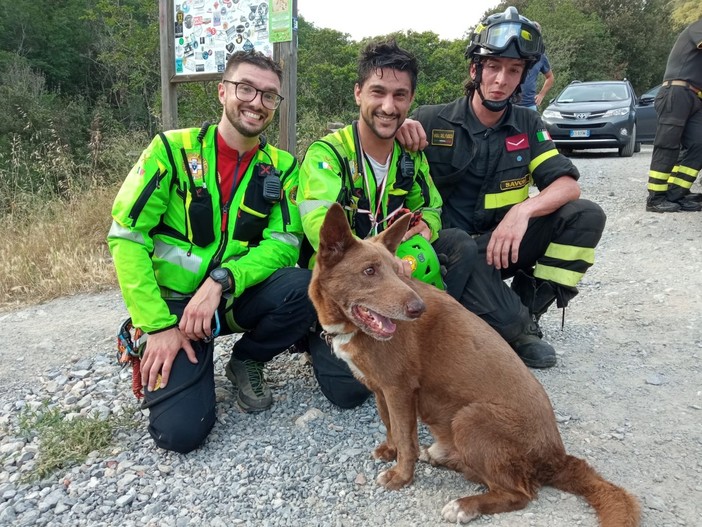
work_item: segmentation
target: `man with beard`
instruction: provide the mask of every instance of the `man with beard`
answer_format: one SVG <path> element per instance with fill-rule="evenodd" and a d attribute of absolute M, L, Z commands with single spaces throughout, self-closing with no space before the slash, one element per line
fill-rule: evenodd
<path fill-rule="evenodd" d="M 301 266 L 312 268 L 319 242 L 319 233 L 328 208 L 336 201 L 343 205 L 354 233 L 362 239 L 378 233 L 407 211 L 414 213 L 413 221 L 405 237 L 407 243 L 415 253 L 406 260 L 398 260 L 398 269 L 406 275 L 412 275 L 446 289 L 455 298 L 460 297 L 466 282 L 465 276 L 451 274 L 453 266 L 465 267 L 474 257 L 472 240 L 461 230 L 440 231 L 441 198 L 431 179 L 426 158 L 422 152 L 406 152 L 394 137 L 405 118 L 413 101 L 417 82 L 418 65 L 415 56 L 391 41 L 370 42 L 361 53 L 354 93 L 359 110 L 359 119 L 311 144 L 300 167 L 299 208 L 307 243 L 303 246 Z M 346 363 L 335 356 L 316 330 L 310 334 L 308 344 L 316 377 L 325 396 L 338 407 L 349 408 L 361 404 L 370 393 L 351 373 Z M 442 278 L 437 253 L 441 255 L 445 284 Z M 470 254 L 463 252 L 467 246 Z"/>
<path fill-rule="evenodd" d="M 295 198 L 299 169 L 293 156 L 268 144 L 262 134 L 272 120 L 281 100 L 282 70 L 278 64 L 259 52 L 235 52 L 229 59 L 217 92 L 224 111 L 218 124 L 161 133 L 153 139 L 127 177 L 113 204 L 113 224 L 107 237 L 122 292 L 133 326 L 149 335 L 141 348 L 141 380 L 145 389 L 144 406 L 150 410 L 149 431 L 159 447 L 180 452 L 192 451 L 204 441 L 215 421 L 213 338 L 219 334 L 244 333 L 236 343 L 224 372 L 237 389 L 237 403 L 247 412 L 263 411 L 272 405 L 271 392 L 263 377 L 263 365 L 303 336 L 314 321 L 314 311 L 306 295 L 310 271 L 296 268 L 303 232 Z"/>

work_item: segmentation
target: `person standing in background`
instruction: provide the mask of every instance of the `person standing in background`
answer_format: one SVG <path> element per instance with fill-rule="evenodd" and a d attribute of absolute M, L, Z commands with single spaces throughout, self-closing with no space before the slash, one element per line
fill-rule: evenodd
<path fill-rule="evenodd" d="M 702 17 L 684 29 L 678 37 L 669 55 L 662 85 L 654 103 L 657 115 L 657 127 L 649 173 L 646 211 L 653 212 L 702 211 L 702 194 L 691 193 L 690 189 L 702 167 Z"/>
<path fill-rule="evenodd" d="M 517 105 L 529 108 L 537 112 L 546 96 L 553 86 L 555 81 L 555 77 L 549 61 L 545 53 L 543 53 L 540 58 L 528 71 L 525 79 L 520 88 L 521 94 L 521 98 Z M 545 79 L 541 89 L 537 94 L 537 82 L 539 73 L 543 74 Z M 537 22 L 533 23 L 540 32 L 542 26 Z"/>

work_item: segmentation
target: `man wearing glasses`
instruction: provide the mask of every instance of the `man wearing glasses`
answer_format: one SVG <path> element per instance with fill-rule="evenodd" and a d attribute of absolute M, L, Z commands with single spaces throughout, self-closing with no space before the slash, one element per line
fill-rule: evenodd
<path fill-rule="evenodd" d="M 215 422 L 213 339 L 218 334 L 244 333 L 235 344 L 224 372 L 237 389 L 237 402 L 244 411 L 257 413 L 272 406 L 272 394 L 263 377 L 263 365 L 305 335 L 316 316 L 307 296 L 309 271 L 296 268 L 303 231 L 295 199 L 299 171 L 295 157 L 268 144 L 261 134 L 271 122 L 281 101 L 282 70 L 278 64 L 258 51 L 240 52 L 230 57 L 217 92 L 224 111 L 218 124 L 159 133 L 144 151 L 122 186 L 112 207 L 113 222 L 108 239 L 122 293 L 134 326 L 148 334 L 141 362 L 141 379 L 145 388 L 144 407 L 149 408 L 149 431 L 159 447 L 185 453 L 201 445 Z"/>

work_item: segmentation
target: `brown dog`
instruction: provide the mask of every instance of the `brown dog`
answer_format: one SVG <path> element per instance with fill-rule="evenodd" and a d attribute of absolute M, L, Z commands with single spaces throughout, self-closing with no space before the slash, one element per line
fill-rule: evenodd
<path fill-rule="evenodd" d="M 376 237 L 362 242 L 353 236 L 341 207 L 335 203 L 327 214 L 320 234 L 320 245 L 309 291 L 320 321 L 332 343 L 334 352 L 348 363 L 356 376 L 374 392 L 379 413 L 387 429 L 387 439 L 374 450 L 375 458 L 398 463 L 377 477 L 378 483 L 392 490 L 411 484 L 417 459 L 448 467 L 489 488 L 485 494 L 459 498 L 446 504 L 441 514 L 446 521 L 466 523 L 479 515 L 520 510 L 535 498 L 540 487 L 547 485 L 582 496 L 595 508 L 603 527 L 633 527 L 639 525 L 640 509 L 633 495 L 603 479 L 586 461 L 566 454 L 555 420 L 553 409 L 542 386 L 508 345 L 492 328 L 443 292 L 430 285 L 397 276 L 394 253 L 408 227 L 408 214 Z M 436 442 L 420 452 L 417 431 L 417 417 L 427 424 Z"/>

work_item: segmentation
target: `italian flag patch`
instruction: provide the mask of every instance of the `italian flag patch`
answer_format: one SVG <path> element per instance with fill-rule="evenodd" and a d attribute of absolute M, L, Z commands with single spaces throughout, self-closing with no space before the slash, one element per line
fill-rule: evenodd
<path fill-rule="evenodd" d="M 551 136 L 549 134 L 547 130 L 539 130 L 536 135 L 537 137 L 537 141 L 540 142 L 549 141 L 551 140 Z"/>

